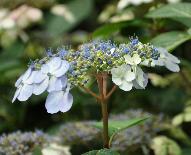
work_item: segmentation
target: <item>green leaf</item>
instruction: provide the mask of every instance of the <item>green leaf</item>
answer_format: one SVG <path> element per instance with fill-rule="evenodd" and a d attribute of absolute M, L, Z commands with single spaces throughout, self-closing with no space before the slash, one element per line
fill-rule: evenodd
<path fill-rule="evenodd" d="M 98 151 L 99 150 L 94 150 L 81 154 L 84 155 L 96 155 Z"/>
<path fill-rule="evenodd" d="M 172 18 L 176 17 L 177 19 L 177 17 L 186 18 L 191 18 L 191 3 L 177 3 L 175 4 L 171 4 L 165 5 L 161 7 L 149 12 L 146 16 L 146 17 L 151 18 Z"/>
<path fill-rule="evenodd" d="M 143 117 L 145 118 L 137 118 L 129 120 L 117 121 L 109 121 L 109 126 L 108 124 L 109 132 L 109 136 L 111 136 L 117 132 L 119 132 L 120 131 L 128 128 L 141 123 L 147 119 L 149 118 L 147 117 Z M 101 129 L 103 128 L 102 122 L 98 122 L 94 124 L 95 127 Z"/>
<path fill-rule="evenodd" d="M 99 150 L 96 154 L 97 155 L 121 155 L 119 153 L 110 149 L 103 149 Z"/>
<path fill-rule="evenodd" d="M 71 29 L 77 24 L 89 15 L 92 9 L 92 0 L 74 0 L 69 3 L 65 5 L 64 4 L 65 15 L 63 16 L 61 16 L 50 14 L 47 16 L 45 22 L 46 20 L 45 26 L 46 24 L 46 29 L 50 35 L 55 36 L 60 35 L 60 33 L 63 33 Z"/>
<path fill-rule="evenodd" d="M 172 50 L 174 49 L 181 44 L 190 39 L 191 39 L 191 35 L 187 34 L 189 33 L 178 31 L 171 31 L 173 32 L 169 32 L 163 33 L 157 36 L 151 40 L 151 43 L 156 46 L 166 48 L 168 50 Z"/>
<path fill-rule="evenodd" d="M 120 31 L 122 28 L 130 26 L 139 26 L 139 27 L 144 25 L 147 23 L 145 23 L 141 20 L 131 20 L 133 21 L 120 22 L 116 23 L 112 23 L 106 24 L 100 27 L 93 32 L 93 38 L 100 37 L 107 37 L 116 32 Z"/>
<path fill-rule="evenodd" d="M 191 27 L 191 20 L 188 18 L 171 18 L 174 20 L 180 23 L 181 23 L 189 28 Z"/>
<path fill-rule="evenodd" d="M 35 147 L 37 148 L 34 148 L 32 155 L 43 155 L 41 151 L 40 147 Z"/>
<path fill-rule="evenodd" d="M 83 155 L 121 155 L 119 153 L 113 150 L 109 149 L 102 149 L 100 150 L 96 150 L 90 151 L 86 153 L 82 154 Z"/>

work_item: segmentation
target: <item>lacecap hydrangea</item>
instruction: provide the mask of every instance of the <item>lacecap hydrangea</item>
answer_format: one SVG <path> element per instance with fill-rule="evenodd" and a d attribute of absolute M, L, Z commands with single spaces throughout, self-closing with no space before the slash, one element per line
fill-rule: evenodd
<path fill-rule="evenodd" d="M 111 41 L 96 40 L 80 45 L 77 50 L 63 48 L 59 48 L 55 51 L 51 50 L 52 49 L 47 50 L 47 56 L 40 60 L 36 60 L 30 64 L 26 72 L 16 81 L 15 86 L 17 88 L 12 103 L 17 99 L 20 101 L 26 101 L 33 95 L 40 95 L 47 90 L 48 94 L 45 105 L 48 113 L 66 112 L 71 108 L 73 101 L 73 97 L 70 91 L 73 87 L 84 86 L 88 81 L 91 75 L 95 75 L 104 73 L 111 75 L 113 83 L 121 89 L 125 91 L 129 91 L 133 88 L 140 89 L 144 89 L 146 86 L 148 81 L 148 77 L 146 73 L 144 73 L 141 67 L 144 66 L 152 67 L 157 66 L 164 66 L 171 71 L 178 72 L 180 69 L 178 65 L 180 63 L 179 59 L 171 54 L 166 50 L 160 47 L 155 47 L 149 43 L 145 44 L 141 43 L 137 38 L 130 38 L 130 43 L 118 44 Z"/>

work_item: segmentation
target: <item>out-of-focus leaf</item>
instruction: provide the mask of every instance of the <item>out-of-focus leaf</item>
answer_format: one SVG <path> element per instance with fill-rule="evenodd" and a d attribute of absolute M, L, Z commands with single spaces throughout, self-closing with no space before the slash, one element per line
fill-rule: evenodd
<path fill-rule="evenodd" d="M 36 147 L 36 149 L 35 147 L 32 155 L 43 155 L 40 148 L 38 147 Z"/>
<path fill-rule="evenodd" d="M 151 82 L 154 86 L 159 86 L 163 88 L 169 85 L 170 83 L 169 79 L 163 77 L 157 74 L 151 73 L 149 75 L 149 80 L 150 78 Z"/>
<path fill-rule="evenodd" d="M 168 50 L 172 50 L 174 49 L 181 44 L 190 39 L 191 39 L 191 37 L 188 33 L 179 31 L 171 31 L 173 32 L 168 32 L 161 34 L 157 36 L 151 40 L 151 43 L 156 46 L 166 48 Z"/>
<path fill-rule="evenodd" d="M 24 51 L 24 47 L 25 47 L 23 43 L 18 41 L 16 42 L 10 46 L 4 49 L 0 56 L 0 59 L 10 58 L 8 59 L 13 58 L 14 58 L 14 59 L 19 57 L 22 56 L 22 55 Z"/>
<path fill-rule="evenodd" d="M 191 19 L 187 18 L 171 18 L 174 20 L 181 23 L 189 28 L 191 27 Z"/>
<path fill-rule="evenodd" d="M 146 17 L 151 18 L 170 18 L 177 17 L 186 18 L 191 18 L 191 3 L 177 3 L 175 4 L 171 4 L 165 5 L 161 7 L 149 12 L 146 16 Z M 189 20 L 191 19 L 187 19 Z"/>
<path fill-rule="evenodd" d="M 177 126 L 183 123 L 184 122 L 191 122 L 191 106 L 187 106 L 182 113 L 179 114 L 175 116 L 172 120 L 172 124 L 176 126 Z"/>
<path fill-rule="evenodd" d="M 113 150 L 109 149 L 102 149 L 100 150 L 96 150 L 90 151 L 86 153 L 82 154 L 83 155 L 121 155 L 119 153 Z"/>
<path fill-rule="evenodd" d="M 191 153 L 191 148 L 186 148 L 182 149 L 182 155 L 190 155 Z"/>
<path fill-rule="evenodd" d="M 188 31 L 187 31 L 190 36 L 191 34 L 191 28 L 189 28 Z M 191 26 L 190 25 L 190 27 L 191 27 Z"/>
<path fill-rule="evenodd" d="M 98 151 L 99 150 L 94 150 L 81 154 L 84 155 L 96 155 Z"/>
<path fill-rule="evenodd" d="M 169 154 L 176 155 L 181 155 L 181 149 L 176 142 L 171 139 L 168 138 L 164 136 L 157 136 L 159 137 L 155 137 L 152 141 L 152 142 L 151 146 L 154 151 L 155 155 L 171 155 Z"/>
<path fill-rule="evenodd" d="M 3 60 L 5 61 L 1 61 L 0 64 L 0 72 L 6 71 L 6 70 L 10 69 L 15 68 L 21 65 L 21 63 L 17 60 Z"/>
<path fill-rule="evenodd" d="M 71 29 L 78 23 L 88 16 L 90 14 L 92 7 L 92 0 L 74 0 L 65 5 L 59 6 L 62 7 L 63 7 L 63 13 L 62 15 L 58 15 L 50 14 L 46 17 L 46 24 L 45 22 L 47 32 L 52 36 L 56 36 L 67 31 Z"/>
<path fill-rule="evenodd" d="M 127 27 L 128 29 L 128 26 L 136 26 L 138 27 L 143 26 L 147 23 L 142 22 L 144 21 L 138 20 L 132 20 L 134 21 L 120 22 L 116 23 L 112 23 L 106 24 L 100 27 L 93 32 L 93 38 L 100 37 L 107 37 L 114 33 L 120 31 L 122 28 Z"/>

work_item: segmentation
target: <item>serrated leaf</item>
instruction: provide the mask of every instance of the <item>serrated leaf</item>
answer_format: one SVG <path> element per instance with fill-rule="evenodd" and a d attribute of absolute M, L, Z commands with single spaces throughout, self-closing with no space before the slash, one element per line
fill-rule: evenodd
<path fill-rule="evenodd" d="M 49 35 L 55 36 L 60 35 L 60 34 L 65 32 L 71 29 L 77 24 L 89 15 L 89 14 L 92 9 L 92 0 L 72 0 L 74 1 L 70 1 L 68 4 L 64 5 L 65 15 L 62 16 L 50 14 L 48 15 L 47 16 L 45 22 L 46 20 L 45 26 L 46 24 L 46 29 Z"/>
<path fill-rule="evenodd" d="M 130 26 L 139 26 L 139 27 L 144 25 L 147 24 L 140 20 L 131 20 L 133 21 L 120 22 L 116 23 L 112 23 L 106 24 L 100 27 L 93 32 L 92 36 L 93 38 L 100 37 L 107 37 L 116 32 L 120 31 L 122 28 Z"/>
<path fill-rule="evenodd" d="M 187 18 L 191 18 L 191 3 L 177 3 L 175 4 L 171 4 L 165 5 L 161 7 L 149 12 L 146 16 L 146 17 L 151 18 L 172 18 L 176 17 Z"/>
<path fill-rule="evenodd" d="M 163 33 L 157 36 L 151 40 L 151 43 L 156 46 L 166 48 L 168 50 L 172 50 L 174 49 L 181 44 L 190 39 L 191 39 L 191 37 L 188 33 L 179 31 L 171 31 L 173 32 L 169 32 Z"/>

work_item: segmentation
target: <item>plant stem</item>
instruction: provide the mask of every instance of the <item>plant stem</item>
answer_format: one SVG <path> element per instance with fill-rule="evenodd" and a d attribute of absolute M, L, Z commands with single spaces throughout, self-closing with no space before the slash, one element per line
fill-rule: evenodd
<path fill-rule="evenodd" d="M 109 143 L 108 128 L 108 116 L 107 103 L 106 99 L 107 93 L 107 74 L 105 73 L 101 73 L 103 74 L 99 74 L 96 76 L 99 89 L 100 97 L 101 97 L 100 100 L 102 112 L 103 128 L 103 147 L 105 148 L 109 148 Z"/>

